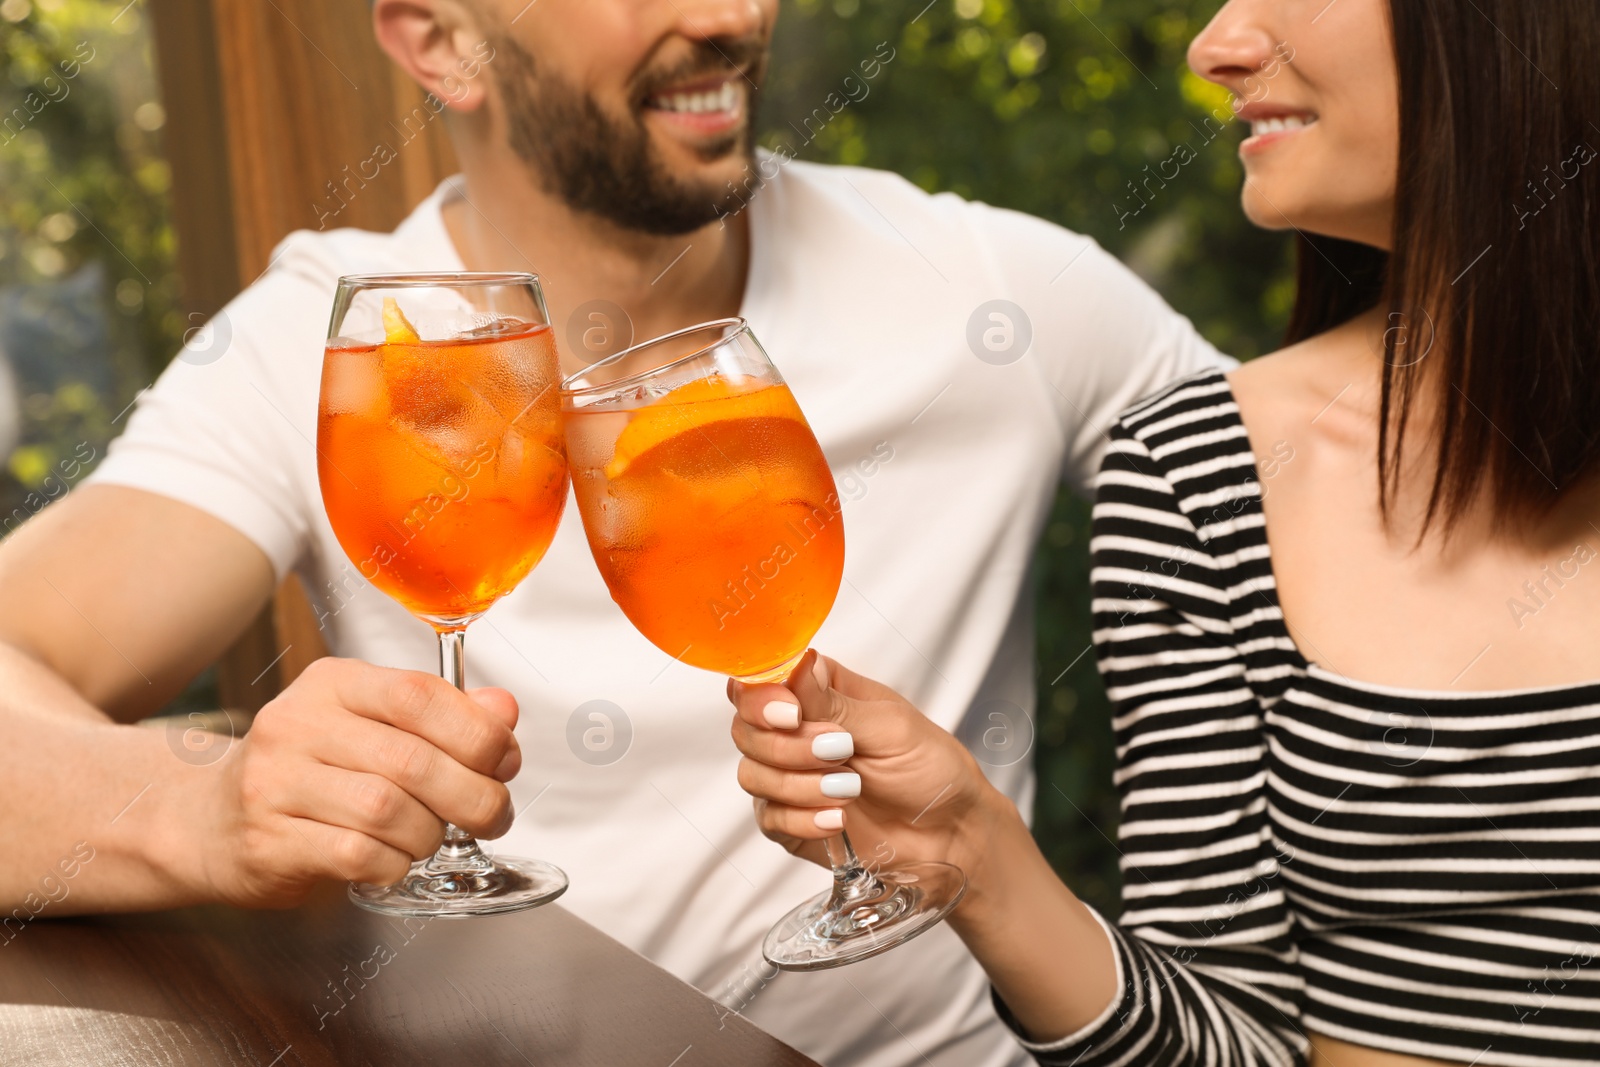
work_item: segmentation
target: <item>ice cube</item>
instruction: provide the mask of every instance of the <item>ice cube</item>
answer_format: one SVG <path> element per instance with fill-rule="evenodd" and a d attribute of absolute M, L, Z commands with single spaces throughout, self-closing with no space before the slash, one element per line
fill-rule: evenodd
<path fill-rule="evenodd" d="M 651 507 L 645 495 L 638 493 L 617 493 L 608 485 L 597 494 L 597 505 L 590 515 L 601 541 L 609 548 L 637 547 L 644 539 Z"/>
<path fill-rule="evenodd" d="M 326 353 L 323 372 L 322 407 L 327 414 L 360 414 L 381 416 L 385 393 L 382 360 L 374 349 L 367 346 L 359 348 L 330 348 Z"/>
<path fill-rule="evenodd" d="M 631 418 L 628 412 L 587 410 L 570 416 L 566 421 L 566 444 L 569 461 L 575 470 L 596 470 L 604 467 L 613 456 L 617 439 Z"/>
<path fill-rule="evenodd" d="M 514 317 L 496 317 L 490 318 L 484 317 L 488 319 L 471 328 L 456 333 L 453 339 L 464 340 L 494 339 L 526 333 L 534 328 L 534 324 Z"/>
<path fill-rule="evenodd" d="M 490 345 L 474 346 L 466 351 L 471 353 L 471 358 L 461 360 L 463 368 L 471 366 L 475 387 L 509 419 L 515 419 L 532 426 L 544 421 L 554 425 L 559 419 L 559 364 L 550 330 L 539 330 Z"/>
<path fill-rule="evenodd" d="M 474 469 L 474 463 L 480 464 L 491 448 L 498 446 L 506 421 L 495 408 L 465 383 L 440 379 L 432 382 L 421 402 L 399 406 L 393 415 L 392 426 L 412 441 L 419 451 L 445 470 L 461 474 Z"/>
<path fill-rule="evenodd" d="M 495 493 L 510 499 L 531 501 L 561 482 L 568 467 L 562 440 L 534 434 L 526 434 L 512 427 L 502 439 L 494 461 Z"/>

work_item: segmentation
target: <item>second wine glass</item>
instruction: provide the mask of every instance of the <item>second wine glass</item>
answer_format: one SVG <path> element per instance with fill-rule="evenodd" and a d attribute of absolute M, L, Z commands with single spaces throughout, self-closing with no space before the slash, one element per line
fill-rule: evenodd
<path fill-rule="evenodd" d="M 677 660 L 751 683 L 786 681 L 830 611 L 842 580 L 845 545 L 841 505 L 824 453 L 783 379 L 743 319 L 726 319 L 694 327 L 631 348 L 570 377 L 563 384 L 563 413 L 577 502 L 593 555 L 616 603 L 646 638 Z M 834 874 L 832 889 L 796 907 L 767 936 L 762 951 L 771 964 L 789 970 L 814 970 L 856 962 L 902 943 L 938 923 L 960 900 L 966 881 L 960 869 L 945 863 L 915 863 L 888 870 L 867 870 L 843 832 L 826 842 Z"/>

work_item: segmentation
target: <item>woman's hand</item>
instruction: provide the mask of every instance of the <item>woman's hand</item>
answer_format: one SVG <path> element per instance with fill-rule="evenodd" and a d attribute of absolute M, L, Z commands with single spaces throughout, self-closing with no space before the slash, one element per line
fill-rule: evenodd
<path fill-rule="evenodd" d="M 729 683 L 729 695 L 738 710 L 732 725 L 733 740 L 744 756 L 739 769 L 739 784 L 756 799 L 757 819 L 764 833 L 792 851 L 825 866 L 828 860 L 820 842 L 847 825 L 860 858 L 868 866 L 927 860 L 950 862 L 970 872 L 978 869 L 996 821 L 1021 822 L 1014 806 L 987 782 L 974 758 L 961 743 L 892 690 L 810 652 L 785 685 Z"/>
<path fill-rule="evenodd" d="M 967 892 L 948 920 L 989 975 L 1019 1021 L 1034 1036 L 1048 1041 L 1075 1031 L 1100 1014 L 1118 993 L 1110 941 L 1091 912 L 1062 884 L 1039 851 L 1014 804 L 988 783 L 968 749 L 893 691 L 811 652 L 784 686 L 729 684 L 729 695 L 737 709 L 731 733 L 742 754 L 739 783 L 755 797 L 759 824 L 766 835 L 816 862 L 827 863 L 820 841 L 847 826 L 861 860 L 868 868 L 928 860 L 954 863 L 967 875 Z"/>

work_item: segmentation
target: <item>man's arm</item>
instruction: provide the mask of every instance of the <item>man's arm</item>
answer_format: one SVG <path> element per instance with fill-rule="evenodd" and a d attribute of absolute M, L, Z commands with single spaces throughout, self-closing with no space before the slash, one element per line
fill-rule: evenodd
<path fill-rule="evenodd" d="M 484 837 L 505 831 L 511 815 L 505 783 L 518 769 L 515 701 L 501 690 L 481 690 L 465 697 L 431 675 L 339 660 L 321 660 L 259 714 L 250 733 L 213 762 L 197 763 L 163 733 L 125 724 L 162 707 L 236 638 L 273 592 L 273 570 L 264 553 L 233 527 L 195 508 L 143 490 L 91 484 L 50 507 L 0 545 L 0 854 L 0 918 L 165 907 L 208 899 L 266 906 L 293 904 L 321 879 L 391 882 L 438 843 L 444 817 Z"/>
<path fill-rule="evenodd" d="M 1109 442 L 1109 430 L 1122 410 L 1172 381 L 1206 370 L 1232 367 L 1237 363 L 1216 351 L 1183 315 L 1174 310 L 1151 286 L 1089 238 L 1017 212 L 984 207 L 983 216 L 1005 286 L 1028 317 L 1032 334 L 1031 355 L 1045 379 L 1046 393 L 1060 414 L 1065 437 L 1063 480 L 1083 494 L 1088 491 Z"/>
<path fill-rule="evenodd" d="M 226 523 L 192 507 L 140 490 L 108 485 L 88 485 L 46 509 L 0 546 L 0 641 L 36 661 L 103 714 L 95 717 L 129 723 L 159 710 L 236 639 L 269 599 L 274 587 L 272 565 L 254 544 Z"/>

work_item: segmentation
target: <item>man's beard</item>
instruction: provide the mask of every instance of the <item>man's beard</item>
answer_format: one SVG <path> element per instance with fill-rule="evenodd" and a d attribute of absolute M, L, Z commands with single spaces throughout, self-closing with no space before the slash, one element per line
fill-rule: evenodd
<path fill-rule="evenodd" d="M 742 207 L 748 194 L 747 184 L 717 186 L 676 180 L 656 153 L 639 111 L 649 91 L 636 92 L 634 114 L 622 121 L 606 113 L 590 95 L 550 75 L 539 75 L 534 57 L 506 34 L 494 35 L 494 60 L 507 112 L 510 146 L 543 188 L 576 210 L 596 215 L 628 230 L 657 235 L 682 235 L 703 227 Z M 760 67 L 764 66 L 764 46 L 754 43 L 725 43 L 720 47 L 701 41 L 691 62 L 650 80 L 658 88 L 693 74 L 750 69 L 752 83 L 759 84 Z M 700 158 L 708 163 L 742 152 L 748 175 L 755 175 L 752 130 L 757 89 L 749 89 L 745 128 L 700 151 Z"/>

